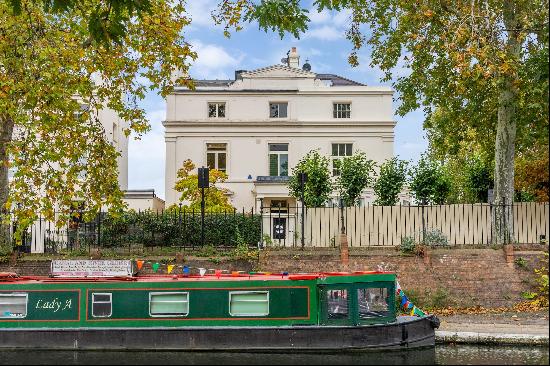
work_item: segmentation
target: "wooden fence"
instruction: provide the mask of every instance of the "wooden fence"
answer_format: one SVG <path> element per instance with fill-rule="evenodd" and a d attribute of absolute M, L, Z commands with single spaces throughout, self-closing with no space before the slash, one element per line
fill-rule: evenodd
<path fill-rule="evenodd" d="M 495 206 L 487 204 L 457 204 L 453 205 L 429 206 L 378 206 L 350 207 L 344 209 L 344 219 L 348 241 L 350 247 L 399 246 L 403 237 L 414 237 L 416 241 L 421 240 L 423 232 L 440 231 L 446 238 L 449 245 L 489 245 L 493 242 L 492 217 L 495 213 Z M 512 210 L 513 218 L 512 222 L 514 235 L 512 241 L 518 243 L 538 243 L 549 238 L 549 203 L 516 203 L 506 208 Z M 329 247 L 337 245 L 341 225 L 340 220 L 341 212 L 338 207 L 331 208 L 308 208 L 305 217 L 305 244 L 310 247 Z M 300 209 L 289 210 L 286 230 L 290 230 L 290 235 L 274 238 L 273 244 L 285 246 L 299 246 L 301 242 L 300 223 Z M 279 225 L 284 215 L 269 213 L 273 219 L 267 219 L 264 211 L 264 223 L 270 222 L 275 219 Z"/>

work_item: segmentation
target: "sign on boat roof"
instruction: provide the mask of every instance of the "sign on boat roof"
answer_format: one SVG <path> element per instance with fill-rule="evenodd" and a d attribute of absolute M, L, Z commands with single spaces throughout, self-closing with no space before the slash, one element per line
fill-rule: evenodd
<path fill-rule="evenodd" d="M 130 277 L 133 275 L 132 264 L 132 260 L 52 260 L 51 265 L 51 276 L 56 277 Z"/>

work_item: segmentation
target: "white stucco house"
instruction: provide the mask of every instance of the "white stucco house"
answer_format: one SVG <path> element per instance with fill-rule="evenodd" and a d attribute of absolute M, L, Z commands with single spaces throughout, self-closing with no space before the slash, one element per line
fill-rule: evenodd
<path fill-rule="evenodd" d="M 319 149 L 321 153 L 335 160 L 359 150 L 364 151 L 370 159 L 380 163 L 393 156 L 394 128 L 396 123 L 393 118 L 392 99 L 393 91 L 390 87 L 370 86 L 332 74 L 319 74 L 312 71 L 309 64 L 300 65 L 298 51 L 293 47 L 285 63 L 249 71 L 237 70 L 233 80 L 195 80 L 196 90 L 178 87 L 167 98 L 167 110 L 165 122 L 166 164 L 166 205 L 178 204 L 180 194 L 174 190 L 178 170 L 186 159 L 191 159 L 196 165 L 224 170 L 230 178 L 222 185 L 229 190 L 231 203 L 238 209 L 273 205 L 295 205 L 295 200 L 289 196 L 287 185 L 288 175 L 301 158 L 312 150 Z M 365 190 L 362 199 L 362 204 L 374 201 L 373 191 Z"/>

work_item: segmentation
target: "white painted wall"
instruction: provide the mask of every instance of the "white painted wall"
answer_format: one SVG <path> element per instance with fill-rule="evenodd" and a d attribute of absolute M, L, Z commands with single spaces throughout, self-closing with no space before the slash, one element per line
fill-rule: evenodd
<path fill-rule="evenodd" d="M 316 74 L 283 66 L 277 65 L 272 67 L 243 73 L 243 80 L 238 80 L 229 86 L 213 87 L 199 87 L 194 91 L 179 89 L 167 97 L 167 113 L 165 122 L 166 156 L 166 206 L 179 202 L 179 193 L 174 190 L 177 171 L 186 159 L 190 159 L 198 166 L 206 166 L 206 143 L 222 142 L 227 144 L 227 172 L 230 178 L 222 185 L 232 191 L 231 202 L 238 209 L 256 206 L 258 197 L 285 197 L 289 195 L 286 186 L 273 184 L 260 186 L 255 184 L 256 176 L 269 176 L 268 147 L 269 143 L 289 143 L 289 172 L 310 150 L 319 149 L 322 155 L 331 156 L 331 143 L 353 143 L 354 151 L 364 151 L 370 159 L 380 163 L 393 156 L 394 123 L 392 105 L 392 91 L 390 87 L 348 86 L 329 86 L 324 82 L 315 78 Z M 269 118 L 269 102 L 288 102 L 288 118 Z M 351 103 L 351 119 L 333 119 L 333 102 Z M 208 118 L 208 102 L 226 102 L 226 116 L 222 118 Z M 365 192 L 366 202 L 373 202 L 373 192 Z"/>

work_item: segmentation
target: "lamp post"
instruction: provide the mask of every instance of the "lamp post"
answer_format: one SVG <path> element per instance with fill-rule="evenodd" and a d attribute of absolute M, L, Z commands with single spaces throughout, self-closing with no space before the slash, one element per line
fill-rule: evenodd
<path fill-rule="evenodd" d="M 305 232 L 304 234 L 305 226 L 305 184 L 307 183 L 307 179 L 308 179 L 307 173 L 301 171 L 298 175 L 300 186 L 302 208 L 301 219 L 301 243 L 302 251 L 305 247 Z"/>
<path fill-rule="evenodd" d="M 205 237 L 204 232 L 204 227 L 205 205 L 205 200 L 204 189 L 209 187 L 209 168 L 205 168 L 204 166 L 198 169 L 198 186 L 201 190 L 201 246 L 205 247 L 204 246 Z"/>

